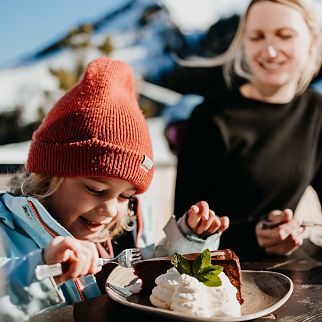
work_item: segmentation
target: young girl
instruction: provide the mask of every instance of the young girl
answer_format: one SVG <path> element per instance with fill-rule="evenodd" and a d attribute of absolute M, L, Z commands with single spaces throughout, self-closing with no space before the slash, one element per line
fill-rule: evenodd
<path fill-rule="evenodd" d="M 0 304 L 2 316 L 10 315 L 22 320 L 42 309 L 63 303 L 72 303 L 101 295 L 94 275 L 100 271 L 97 262 L 97 258 L 114 256 L 112 240 L 123 231 L 132 230 L 132 235 L 126 234 L 126 240 L 119 237 L 117 246 L 121 248 L 139 246 L 151 249 L 151 245 L 144 243 L 151 238 L 145 229 L 153 219 L 151 214 L 142 216 L 136 195 L 144 192 L 150 184 L 153 172 L 152 149 L 147 127 L 144 118 L 136 100 L 131 70 L 126 64 L 107 58 L 99 58 L 89 64 L 82 80 L 58 101 L 34 134 L 25 168 L 26 172 L 22 181 L 14 184 L 11 192 L 0 196 L 0 231 L 5 243 L 5 249 L 0 262 L 2 273 L 5 277 L 0 288 L 1 293 Z M 184 252 L 199 251 L 206 247 L 214 249 L 218 248 L 218 234 L 228 227 L 228 217 L 218 218 L 205 202 L 198 202 L 189 209 L 179 225 L 171 218 L 166 228 L 168 236 L 157 249 L 158 254 L 170 254 L 176 251 Z M 52 264 L 57 262 L 66 263 L 68 270 L 60 276 L 38 281 L 35 275 L 35 267 L 40 264 Z"/>

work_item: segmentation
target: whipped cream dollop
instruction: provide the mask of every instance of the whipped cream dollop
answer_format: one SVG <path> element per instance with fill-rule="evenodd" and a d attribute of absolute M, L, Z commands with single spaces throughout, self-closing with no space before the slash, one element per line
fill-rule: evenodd
<path fill-rule="evenodd" d="M 241 316 L 241 306 L 236 297 L 237 290 L 231 283 L 229 279 L 224 272 L 220 273 L 219 276 L 222 282 L 222 286 L 209 287 L 200 282 L 194 277 L 184 274 L 180 274 L 173 266 L 164 274 L 157 277 L 155 281 L 156 285 L 153 289 L 150 298 L 151 303 L 155 306 L 161 308 L 180 312 L 186 314 L 192 314 L 204 317 L 215 317 L 219 316 L 226 317 L 237 317 Z"/>

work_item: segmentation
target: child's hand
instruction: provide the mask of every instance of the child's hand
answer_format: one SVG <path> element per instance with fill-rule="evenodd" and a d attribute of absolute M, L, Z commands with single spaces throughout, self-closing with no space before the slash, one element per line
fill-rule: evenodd
<path fill-rule="evenodd" d="M 217 232 L 222 232 L 229 227 L 229 218 L 225 216 L 221 217 L 216 216 L 215 212 L 209 208 L 208 203 L 204 201 L 200 201 L 191 207 L 187 212 L 186 216 L 186 220 L 187 224 L 192 231 L 199 236 L 204 238 L 209 236 Z"/>
<path fill-rule="evenodd" d="M 65 263 L 63 266 L 65 268 L 63 274 L 54 278 L 58 286 L 59 285 L 67 281 L 67 280 L 90 274 L 95 274 L 102 269 L 98 264 L 98 252 L 95 244 L 91 242 L 78 240 L 71 237 L 65 237 L 59 236 L 52 240 L 52 241 L 44 251 L 44 260 L 46 264 Z"/>

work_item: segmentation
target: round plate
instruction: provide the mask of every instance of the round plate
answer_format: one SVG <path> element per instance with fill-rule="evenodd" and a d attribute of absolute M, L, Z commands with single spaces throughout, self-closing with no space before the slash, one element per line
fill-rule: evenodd
<path fill-rule="evenodd" d="M 106 291 L 110 298 L 122 304 L 135 309 L 157 314 L 180 320 L 191 321 L 243 321 L 255 319 L 266 315 L 274 311 L 286 302 L 293 290 L 293 283 L 288 277 L 280 273 L 267 271 L 250 271 L 246 270 L 242 271 L 242 294 L 244 299 L 244 303 L 241 307 L 242 313 L 241 317 L 219 317 L 205 318 L 183 314 L 178 312 L 162 309 L 154 307 L 149 301 L 148 296 L 137 293 L 131 293 L 129 285 L 133 285 L 137 279 L 132 268 L 124 268 L 119 266 L 114 269 L 109 276 L 106 282 Z"/>

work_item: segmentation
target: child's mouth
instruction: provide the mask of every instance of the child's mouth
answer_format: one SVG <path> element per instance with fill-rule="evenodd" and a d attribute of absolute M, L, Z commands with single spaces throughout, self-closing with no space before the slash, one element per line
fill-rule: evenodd
<path fill-rule="evenodd" d="M 82 222 L 86 228 L 93 232 L 99 230 L 105 226 L 104 224 L 92 221 L 89 220 L 83 217 L 80 217 L 82 221 Z"/>

